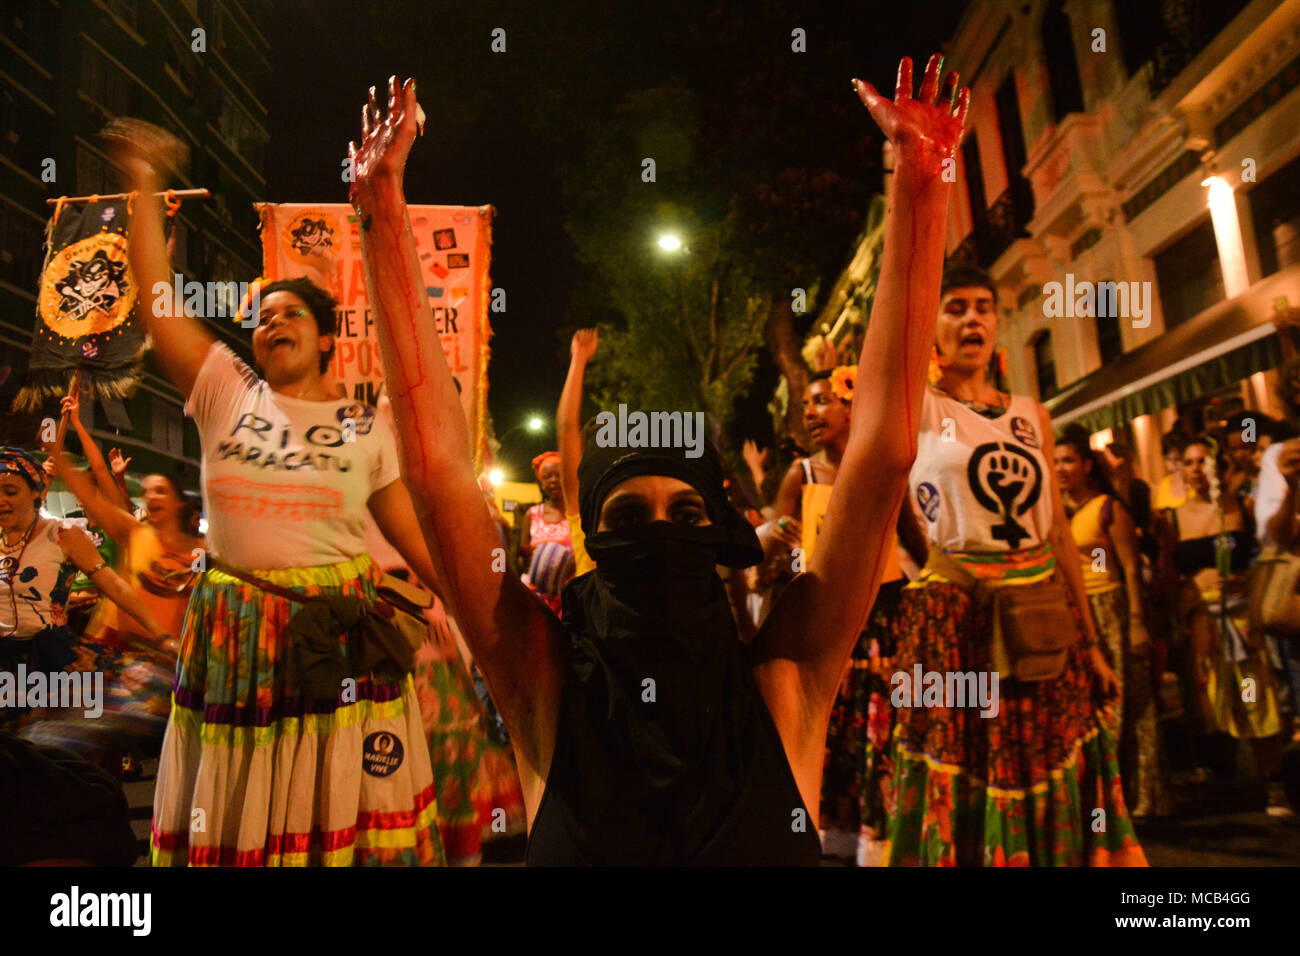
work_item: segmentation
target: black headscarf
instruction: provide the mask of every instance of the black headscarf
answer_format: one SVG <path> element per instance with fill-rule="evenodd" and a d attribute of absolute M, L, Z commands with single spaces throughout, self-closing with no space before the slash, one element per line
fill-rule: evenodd
<path fill-rule="evenodd" d="M 600 513 L 605 499 L 616 486 L 631 478 L 646 475 L 658 475 L 679 479 L 691 485 L 704 499 L 711 521 L 726 532 L 720 543 L 717 563 L 731 568 L 746 568 L 762 561 L 762 551 L 752 526 L 729 504 L 724 487 L 724 472 L 716 449 L 708 442 L 703 443 L 699 457 L 691 458 L 683 448 L 630 449 L 601 446 L 594 433 L 587 443 L 578 469 L 579 491 L 579 509 L 583 531 L 588 541 L 597 535 Z"/>
<path fill-rule="evenodd" d="M 564 592 L 563 622 L 573 646 L 568 688 L 560 717 L 562 764 L 549 783 L 573 813 L 570 829 L 587 860 L 600 863 L 603 853 L 615 853 L 620 861 L 679 862 L 694 859 L 725 823 L 737 803 L 745 776 L 754 765 L 755 721 L 768 719 L 740 644 L 717 564 L 745 567 L 762 559 L 754 529 L 726 502 L 720 459 L 710 446 L 697 458 L 687 458 L 682 450 L 605 448 L 591 441 L 579 468 L 580 517 L 597 570 L 572 581 Z M 704 527 L 683 527 L 661 520 L 629 530 L 596 532 L 604 499 L 619 483 L 640 475 L 662 475 L 686 481 L 703 496 L 712 523 Z"/>

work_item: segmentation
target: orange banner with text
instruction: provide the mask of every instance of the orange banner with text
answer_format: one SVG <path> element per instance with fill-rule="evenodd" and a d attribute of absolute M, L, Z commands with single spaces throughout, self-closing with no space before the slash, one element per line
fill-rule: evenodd
<path fill-rule="evenodd" d="M 265 281 L 305 276 L 330 292 L 338 300 L 338 334 L 328 374 L 354 398 L 374 405 L 380 397 L 384 375 L 374 317 L 369 305 L 361 250 L 359 217 L 349 204 L 259 203 Z M 469 429 L 477 467 L 483 453 L 487 387 L 488 342 L 491 333 L 488 315 L 492 206 L 475 207 L 410 205 L 408 209 L 433 319 L 458 388 Z"/>

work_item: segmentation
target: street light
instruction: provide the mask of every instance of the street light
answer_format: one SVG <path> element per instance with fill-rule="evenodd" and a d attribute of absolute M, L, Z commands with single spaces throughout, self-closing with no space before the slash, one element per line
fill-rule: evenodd
<path fill-rule="evenodd" d="M 530 433 L 535 434 L 541 433 L 545 428 L 546 421 L 541 415 L 534 414 L 529 416 L 526 420 L 513 426 L 509 429 L 497 439 L 499 445 L 504 446 L 505 440 L 516 431 L 522 428 Z"/>
<path fill-rule="evenodd" d="M 673 233 L 663 233 L 658 238 L 657 243 L 660 249 L 668 253 L 675 253 L 681 250 L 682 244 L 680 237 Z"/>
<path fill-rule="evenodd" d="M 495 468 L 490 470 L 488 477 L 491 484 L 495 487 L 500 486 L 504 480 L 504 475 L 501 469 Z"/>

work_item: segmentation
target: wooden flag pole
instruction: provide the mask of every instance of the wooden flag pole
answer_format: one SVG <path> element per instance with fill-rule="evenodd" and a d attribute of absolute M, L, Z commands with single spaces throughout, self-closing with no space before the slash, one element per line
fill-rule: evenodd
<path fill-rule="evenodd" d="M 62 451 L 65 435 L 70 419 L 69 414 L 62 414 L 57 431 L 54 444 L 54 455 Z M 79 367 L 73 373 L 68 392 L 68 396 L 77 396 L 80 385 L 82 371 Z"/>
<path fill-rule="evenodd" d="M 126 199 L 132 194 L 129 193 L 119 193 L 115 194 L 103 194 L 62 198 L 64 204 L 97 201 L 108 201 Z M 203 188 L 196 189 L 172 190 L 171 195 L 176 199 L 199 198 L 207 198 L 211 196 L 210 190 Z M 56 206 L 61 200 L 57 198 L 46 199 L 47 205 Z M 155 193 L 156 196 L 163 197 L 167 195 L 167 191 Z"/>

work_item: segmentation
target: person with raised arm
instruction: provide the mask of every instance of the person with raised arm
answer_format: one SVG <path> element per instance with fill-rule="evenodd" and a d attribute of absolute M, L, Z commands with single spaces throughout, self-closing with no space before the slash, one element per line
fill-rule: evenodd
<path fill-rule="evenodd" d="M 67 629 L 63 604 L 71 577 L 79 570 L 86 574 L 103 596 L 133 616 L 151 639 L 160 646 L 172 640 L 132 589 L 102 560 L 89 536 L 73 522 L 41 515 L 41 505 L 48 486 L 46 471 L 27 451 L 10 447 L 0 447 L 0 671 L 16 672 L 20 664 L 29 672 L 59 672 L 76 659 L 72 636 Z M 0 723 L 32 715 L 24 708 L 0 707 Z"/>
<path fill-rule="evenodd" d="M 180 635 L 193 584 L 197 577 L 196 560 L 206 547 L 203 537 L 191 534 L 185 526 L 186 498 L 174 479 L 162 474 L 147 475 L 141 483 L 147 520 L 142 521 L 120 504 L 117 486 L 109 479 L 107 487 L 100 473 L 88 474 L 72 465 L 59 448 L 52 456 L 59 476 L 79 501 L 89 521 L 109 535 L 125 558 L 125 577 L 167 632 Z M 89 636 L 116 645 L 129 637 L 143 635 L 132 619 L 110 612 L 94 621 Z M 78 398 L 71 396 L 62 399 L 63 412 L 77 426 Z M 83 434 L 83 447 L 93 448 L 93 440 Z"/>
<path fill-rule="evenodd" d="M 175 481 L 159 473 L 145 477 L 143 484 L 147 522 L 120 506 L 118 489 L 105 472 L 95 477 L 71 465 L 61 448 L 56 447 L 49 461 L 53 471 L 77 498 L 90 522 L 113 541 L 122 560 L 120 575 L 136 601 L 149 611 L 149 624 L 113 601 L 101 601 L 76 648 L 72 670 L 105 675 L 104 714 L 87 722 L 76 709 L 37 715 L 23 733 L 28 739 L 78 752 L 128 779 L 140 775 L 144 760 L 158 756 L 171 707 L 172 685 L 176 667 L 179 636 L 195 577 L 194 563 L 204 546 L 203 538 L 189 534 L 184 525 L 186 501 Z M 78 398 L 70 395 L 62 400 L 63 413 L 77 423 Z M 93 449 L 93 441 L 82 433 L 83 446 Z"/>
<path fill-rule="evenodd" d="M 941 278 L 934 351 L 937 368 L 925 395 L 919 426 L 919 450 L 908 483 L 924 524 L 929 554 L 919 577 L 904 588 L 896 620 L 897 644 L 891 698 L 895 716 L 893 794 L 886 859 L 889 865 L 984 866 L 1146 865 L 1122 795 L 1113 722 L 1105 718 L 1119 688 L 1106 660 L 1088 604 L 1074 540 L 1055 476 L 1053 435 L 1048 410 L 1031 397 L 1001 392 L 991 374 L 998 325 L 996 287 L 986 272 L 954 265 Z"/>
<path fill-rule="evenodd" d="M 165 293 L 171 279 L 158 197 L 161 176 L 183 159 L 184 149 L 170 134 L 136 120 L 116 120 L 105 133 L 136 195 L 128 253 L 159 364 L 183 396 L 200 434 L 209 550 L 186 615 L 171 714 L 158 770 L 150 846 L 153 865 L 441 865 L 445 860 L 437 829 L 433 779 L 410 670 L 410 655 L 379 637 L 371 622 L 381 572 L 366 551 L 366 522 L 370 517 L 416 575 L 436 593 L 437 581 L 399 474 L 391 423 L 385 412 L 334 394 L 324 378 L 337 330 L 333 297 L 306 279 L 282 280 L 263 286 L 251 304 L 254 371 Z M 204 827 L 191 825 L 201 810 Z"/>
<path fill-rule="evenodd" d="M 569 524 L 574 563 L 574 576 L 579 576 L 595 569 L 595 564 L 586 550 L 579 512 L 578 471 L 583 449 L 581 410 L 586 367 L 595 355 L 599 345 L 598 331 L 593 328 L 576 330 L 571 340 L 571 360 L 556 412 L 556 428 L 561 470 L 561 482 L 565 515 Z"/>
<path fill-rule="evenodd" d="M 726 502 L 721 464 L 713 448 L 629 448 L 589 441 L 578 469 L 580 518 L 597 570 L 574 579 L 565 591 L 563 623 L 515 577 L 492 569 L 496 535 L 479 500 L 466 426 L 423 288 L 403 190 L 405 160 L 416 135 L 418 109 L 414 81 L 389 80 L 389 110 L 382 116 L 373 87 L 363 113 L 363 144 L 349 147 L 368 283 L 399 432 L 402 467 L 449 601 L 506 721 L 516 753 L 530 829 L 529 864 L 818 864 L 817 816 L 827 722 L 843 668 L 876 595 L 916 446 L 916 426 L 935 324 L 949 190 L 940 173 L 958 146 L 969 97 L 935 55 L 914 100 L 911 60 L 901 60 L 894 101 L 855 81 L 855 89 L 898 153 L 880 284 L 863 350 L 879 373 L 864 382 L 819 545 L 808 570 L 787 588 L 755 640 L 742 646 L 716 565 L 745 568 L 762 558 L 753 528 Z"/>

